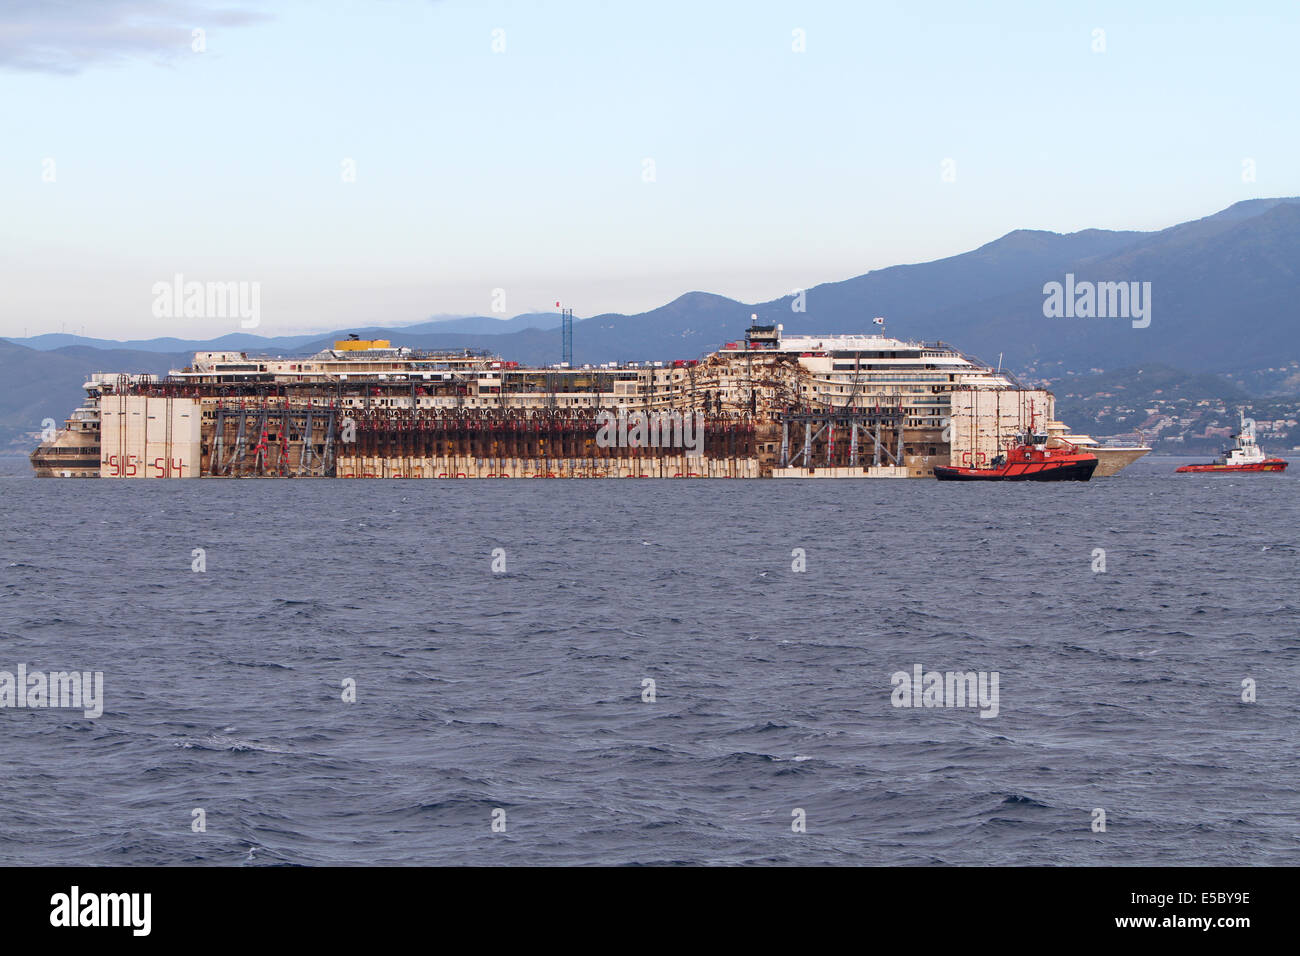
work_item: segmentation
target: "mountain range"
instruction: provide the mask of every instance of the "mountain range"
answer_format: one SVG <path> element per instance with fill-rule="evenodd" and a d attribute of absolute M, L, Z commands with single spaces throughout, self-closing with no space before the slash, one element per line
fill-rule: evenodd
<path fill-rule="evenodd" d="M 1067 234 L 1020 229 L 966 253 L 929 262 L 894 266 L 750 305 L 707 292 L 690 292 L 652 311 L 631 315 L 607 313 L 575 321 L 574 356 L 576 363 L 693 358 L 742 336 L 752 315 L 796 333 L 843 333 L 873 330 L 872 317 L 886 316 L 888 333 L 901 338 L 946 342 L 1036 380 L 1054 381 L 1067 374 L 1155 363 L 1188 373 L 1253 374 L 1300 355 L 1300 197 L 1246 200 L 1209 216 L 1156 231 L 1085 230 Z M 322 334 L 266 338 L 240 333 L 203 341 L 168 338 L 122 342 L 58 335 L 0 341 L 0 445 L 38 430 L 43 417 L 61 419 L 80 401 L 80 385 L 89 371 L 164 371 L 187 363 L 196 349 L 227 349 L 274 354 L 307 354 L 353 332 L 417 348 L 481 348 L 529 364 L 549 364 L 560 360 L 559 314 L 539 313 L 504 319 L 488 316 L 442 318 L 412 326 L 350 328 Z M 1076 282 L 1150 282 L 1150 325 L 1136 329 L 1128 318 L 1047 318 L 1045 284 Z"/>

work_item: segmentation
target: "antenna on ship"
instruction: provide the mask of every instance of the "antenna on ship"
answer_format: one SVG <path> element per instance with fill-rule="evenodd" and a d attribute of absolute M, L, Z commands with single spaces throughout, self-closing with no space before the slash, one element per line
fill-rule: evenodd
<path fill-rule="evenodd" d="M 572 309 L 562 309 L 561 318 L 562 362 L 569 367 L 573 368 L 573 314 Z M 556 307 L 560 307 L 561 303 L 557 300 Z"/>

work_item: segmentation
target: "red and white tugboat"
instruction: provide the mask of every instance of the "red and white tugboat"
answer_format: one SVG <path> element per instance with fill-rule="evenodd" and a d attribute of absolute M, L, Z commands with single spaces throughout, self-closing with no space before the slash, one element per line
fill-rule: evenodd
<path fill-rule="evenodd" d="M 1176 473 L 1226 473 L 1249 472 L 1284 472 L 1289 462 L 1283 459 L 1275 457 L 1266 457 L 1256 442 L 1253 421 L 1243 418 L 1240 432 L 1234 436 L 1236 442 L 1235 447 L 1226 450 L 1210 464 L 1186 465 L 1176 468 Z"/>
<path fill-rule="evenodd" d="M 1059 439 L 1053 439 L 1049 448 L 1048 436 L 1030 432 L 1019 436 L 1009 442 L 1006 452 L 995 457 L 988 467 L 935 466 L 934 472 L 936 479 L 950 481 L 1089 481 L 1100 460 L 1097 456 L 1080 450 L 1077 446 Z"/>

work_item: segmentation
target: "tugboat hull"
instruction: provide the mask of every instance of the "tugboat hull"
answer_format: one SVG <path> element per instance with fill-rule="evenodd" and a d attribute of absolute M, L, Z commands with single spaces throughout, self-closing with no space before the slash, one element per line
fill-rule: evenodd
<path fill-rule="evenodd" d="M 1187 465 L 1176 468 L 1176 473 L 1232 473 L 1255 472 L 1284 472 L 1289 464 L 1285 459 L 1273 458 L 1259 462 L 1247 464 L 1235 465 L 1219 464 Z"/>
<path fill-rule="evenodd" d="M 939 466 L 934 468 L 936 478 L 945 481 L 1089 481 L 1098 465 L 1096 456 L 1085 459 L 1059 462 L 1038 462 L 1016 463 L 997 469 L 980 469 Z"/>

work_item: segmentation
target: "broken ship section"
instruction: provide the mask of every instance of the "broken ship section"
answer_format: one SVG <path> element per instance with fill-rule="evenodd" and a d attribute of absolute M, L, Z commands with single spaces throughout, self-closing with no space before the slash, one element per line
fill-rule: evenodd
<path fill-rule="evenodd" d="M 681 447 L 601 447 L 597 440 L 601 424 L 592 410 L 455 409 L 363 409 L 340 414 L 337 406 L 301 404 L 272 398 L 260 407 L 217 408 L 211 439 L 200 448 L 202 475 L 225 477 L 455 478 L 567 478 L 758 477 L 753 450 L 755 430 L 752 423 L 736 417 L 714 416 L 703 423 L 703 456 L 688 456 Z"/>
<path fill-rule="evenodd" d="M 881 335 L 785 336 L 781 326 L 753 326 L 744 338 L 699 360 L 530 369 L 478 351 L 417 351 L 353 338 L 306 358 L 252 358 L 240 352 L 198 352 L 192 365 L 167 376 L 97 375 L 85 385 L 98 418 L 98 436 L 84 435 L 80 473 L 113 478 L 187 477 L 490 478 L 586 478 L 931 477 L 936 465 L 984 463 L 996 454 L 1001 436 L 1018 429 L 1054 426 L 1052 393 L 1025 387 L 945 344 L 911 343 Z M 616 444 L 600 440 L 601 424 L 612 416 L 621 422 L 691 417 L 703 441 L 687 448 L 671 430 L 620 429 Z M 33 453 L 33 464 L 55 443 L 68 441 L 62 433 Z"/>

